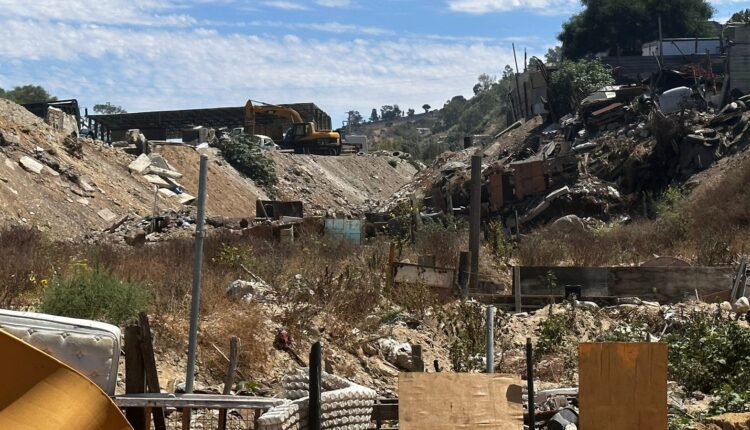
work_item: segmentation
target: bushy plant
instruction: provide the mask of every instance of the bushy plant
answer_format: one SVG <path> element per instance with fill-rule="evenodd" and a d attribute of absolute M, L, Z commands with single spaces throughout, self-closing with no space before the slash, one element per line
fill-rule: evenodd
<path fill-rule="evenodd" d="M 469 372 L 482 369 L 483 365 L 482 358 L 484 354 L 486 345 L 485 332 L 485 322 L 483 309 L 481 305 L 474 302 L 462 301 L 454 306 L 443 310 L 439 317 L 449 340 L 449 354 L 453 369 L 457 372 Z"/>
<path fill-rule="evenodd" d="M 267 157 L 256 141 L 254 141 L 250 135 L 242 134 L 223 140 L 221 149 L 223 157 L 236 169 L 254 181 L 268 192 L 273 194 L 274 188 L 278 183 L 278 179 L 275 169 L 275 164 L 271 158 Z"/>
<path fill-rule="evenodd" d="M 718 319 L 699 313 L 689 316 L 683 324 L 666 336 L 669 343 L 669 363 L 670 377 L 691 391 L 699 390 L 707 394 L 719 390 L 733 390 L 737 392 L 744 390 L 750 385 L 750 330 L 741 326 L 735 322 L 723 319 Z"/>
<path fill-rule="evenodd" d="M 577 61 L 563 61 L 558 70 L 551 74 L 550 91 L 554 96 L 555 105 L 554 110 L 559 115 L 563 115 L 572 111 L 579 105 L 581 101 L 591 93 L 614 83 L 611 73 L 599 60 L 581 60 Z"/>
<path fill-rule="evenodd" d="M 89 266 L 85 262 L 76 264 L 71 273 L 67 277 L 55 279 L 43 292 L 40 311 L 46 313 L 63 316 L 104 321 L 118 325 L 126 323 L 147 307 L 150 297 L 148 291 L 139 283 L 120 279 L 103 269 Z"/>

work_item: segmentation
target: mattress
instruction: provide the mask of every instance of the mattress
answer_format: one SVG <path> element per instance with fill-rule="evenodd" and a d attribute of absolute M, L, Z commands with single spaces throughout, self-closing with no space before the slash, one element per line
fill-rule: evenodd
<path fill-rule="evenodd" d="M 19 312 L 0 309 L 0 329 L 30 344 L 78 371 L 97 385 L 107 394 L 114 395 L 116 386 L 120 351 L 121 331 L 116 326 L 100 322 L 27 312 Z"/>

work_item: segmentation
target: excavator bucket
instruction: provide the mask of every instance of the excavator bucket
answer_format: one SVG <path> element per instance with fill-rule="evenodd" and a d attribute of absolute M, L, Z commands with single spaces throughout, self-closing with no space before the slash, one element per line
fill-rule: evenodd
<path fill-rule="evenodd" d="M 122 412 L 98 386 L 76 371 L 42 351 L 5 332 L 0 329 L 0 379 L 2 387 L 0 391 L 0 429 L 29 430 L 132 430 Z"/>

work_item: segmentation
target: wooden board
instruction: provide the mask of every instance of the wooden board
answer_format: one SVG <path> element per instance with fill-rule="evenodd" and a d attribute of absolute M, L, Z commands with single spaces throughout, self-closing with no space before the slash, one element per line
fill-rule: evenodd
<path fill-rule="evenodd" d="M 429 287 L 447 289 L 452 289 L 455 282 L 456 272 L 454 269 L 446 268 L 423 266 L 406 263 L 396 263 L 393 265 L 394 271 L 394 280 L 396 284 L 402 283 L 407 284 L 422 284 Z"/>
<path fill-rule="evenodd" d="M 474 429 L 489 430 L 517 430 L 522 428 L 523 410 L 521 401 L 522 391 L 521 380 L 496 374 L 442 373 L 400 373 L 398 382 L 399 404 L 399 429 L 404 430 L 470 430 Z"/>
<path fill-rule="evenodd" d="M 579 429 L 584 430 L 667 430 L 667 343 L 581 343 L 579 347 L 579 404 L 580 408 Z"/>
<path fill-rule="evenodd" d="M 533 296 L 564 296 L 566 288 L 575 287 L 580 290 L 582 298 L 613 297 L 638 297 L 645 300 L 653 300 L 663 302 L 678 302 L 687 297 L 694 297 L 696 289 L 701 296 L 730 290 L 735 271 L 730 267 L 673 267 L 520 267 L 521 294 Z M 551 289 L 548 281 L 550 273 L 554 274 L 555 281 Z"/>

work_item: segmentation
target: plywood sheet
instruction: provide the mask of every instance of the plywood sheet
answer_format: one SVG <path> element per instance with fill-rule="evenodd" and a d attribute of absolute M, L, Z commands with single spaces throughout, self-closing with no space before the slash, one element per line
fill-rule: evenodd
<path fill-rule="evenodd" d="M 403 373 L 399 375 L 399 425 L 401 430 L 470 430 L 474 429 L 489 430 L 517 430 L 522 428 L 523 410 L 521 402 L 522 388 L 520 379 L 498 375 L 442 372 L 444 373 Z"/>
<path fill-rule="evenodd" d="M 667 345 L 663 343 L 581 343 L 579 347 L 579 404 L 580 408 L 579 429 L 584 430 L 667 430 Z"/>

